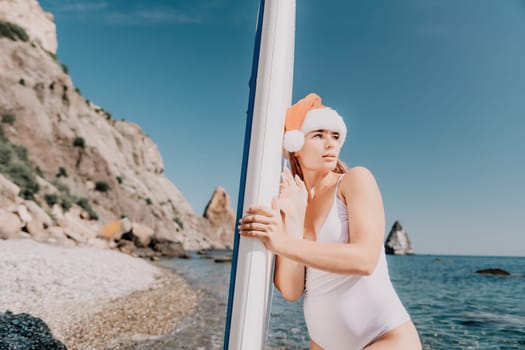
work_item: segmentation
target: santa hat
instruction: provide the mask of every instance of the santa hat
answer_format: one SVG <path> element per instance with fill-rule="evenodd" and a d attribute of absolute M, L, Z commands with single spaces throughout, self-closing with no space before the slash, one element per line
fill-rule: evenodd
<path fill-rule="evenodd" d="M 334 110 L 323 105 L 320 97 L 316 93 L 311 93 L 291 107 L 287 110 L 285 122 L 285 132 L 283 142 L 283 148 L 289 152 L 296 152 L 300 150 L 304 143 L 304 137 L 308 132 L 316 130 L 323 129 L 339 132 L 340 136 L 341 146 L 344 142 L 346 137 L 347 129 L 342 117 Z"/>

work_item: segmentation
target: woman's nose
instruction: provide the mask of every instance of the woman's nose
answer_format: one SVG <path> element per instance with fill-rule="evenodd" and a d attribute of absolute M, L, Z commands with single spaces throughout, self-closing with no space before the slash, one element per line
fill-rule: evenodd
<path fill-rule="evenodd" d="M 326 138 L 325 145 L 328 149 L 329 146 L 330 148 L 335 147 L 335 142 L 338 142 L 335 139 L 329 136 L 329 137 Z"/>

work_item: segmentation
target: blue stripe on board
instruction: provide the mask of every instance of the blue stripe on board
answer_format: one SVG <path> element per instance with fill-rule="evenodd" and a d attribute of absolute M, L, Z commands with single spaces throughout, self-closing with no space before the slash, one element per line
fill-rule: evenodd
<path fill-rule="evenodd" d="M 252 126 L 254 105 L 256 90 L 257 74 L 259 62 L 259 56 L 264 14 L 264 6 L 265 0 L 260 0 L 259 15 L 256 32 L 252 68 L 251 76 L 249 83 L 250 91 L 245 134 L 245 139 L 241 172 L 237 211 L 237 215 L 235 223 L 235 228 L 233 254 L 230 277 L 230 281 L 228 303 L 225 332 L 223 349 L 228 350 L 230 334 L 235 285 L 239 243 L 240 237 L 238 233 L 237 224 L 241 217 L 244 205 L 244 198 L 246 182 L 247 169 Z"/>

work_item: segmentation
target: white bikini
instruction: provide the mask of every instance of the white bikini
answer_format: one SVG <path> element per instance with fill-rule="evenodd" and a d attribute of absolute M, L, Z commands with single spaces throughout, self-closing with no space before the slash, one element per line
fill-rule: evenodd
<path fill-rule="evenodd" d="M 326 350 L 360 350 L 385 333 L 411 319 L 399 299 L 391 283 L 388 271 L 385 253 L 383 247 L 375 270 L 370 276 L 348 275 L 332 273 L 308 267 L 306 271 L 306 279 L 304 303 L 304 314 L 310 336 L 312 340 Z M 316 242 L 344 243 L 349 241 L 347 208 L 344 202 L 337 197 L 341 176 L 337 183 L 334 203 L 326 219 L 317 236 Z"/>

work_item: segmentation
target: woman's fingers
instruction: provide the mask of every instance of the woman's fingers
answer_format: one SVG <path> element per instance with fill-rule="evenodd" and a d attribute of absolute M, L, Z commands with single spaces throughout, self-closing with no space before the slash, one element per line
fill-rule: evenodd
<path fill-rule="evenodd" d="M 267 232 L 268 230 L 268 225 L 255 222 L 250 222 L 252 223 L 243 223 L 238 226 L 240 233 L 242 234 L 245 232 Z"/>
<path fill-rule="evenodd" d="M 250 215 L 259 215 L 269 217 L 273 217 L 276 215 L 276 211 L 268 207 L 264 206 L 252 206 L 248 208 L 247 214 Z M 246 214 L 245 217 L 247 216 Z"/>
<path fill-rule="evenodd" d="M 272 218 L 264 215 L 259 215 L 255 213 L 249 213 L 251 214 L 246 214 L 243 218 L 239 219 L 241 224 L 246 223 L 251 223 L 256 222 L 264 224 L 270 224 L 273 222 Z"/>
<path fill-rule="evenodd" d="M 283 180 L 290 186 L 296 186 L 296 184 L 290 171 L 288 168 L 285 168 L 283 172 Z"/>
<path fill-rule="evenodd" d="M 256 238 L 262 240 L 263 242 L 268 239 L 269 235 L 267 232 L 255 231 L 241 231 L 240 233 L 242 236 Z"/>
<path fill-rule="evenodd" d="M 299 189 L 304 190 L 306 190 L 306 187 L 304 183 L 297 174 L 295 177 L 297 184 L 299 188 Z"/>

